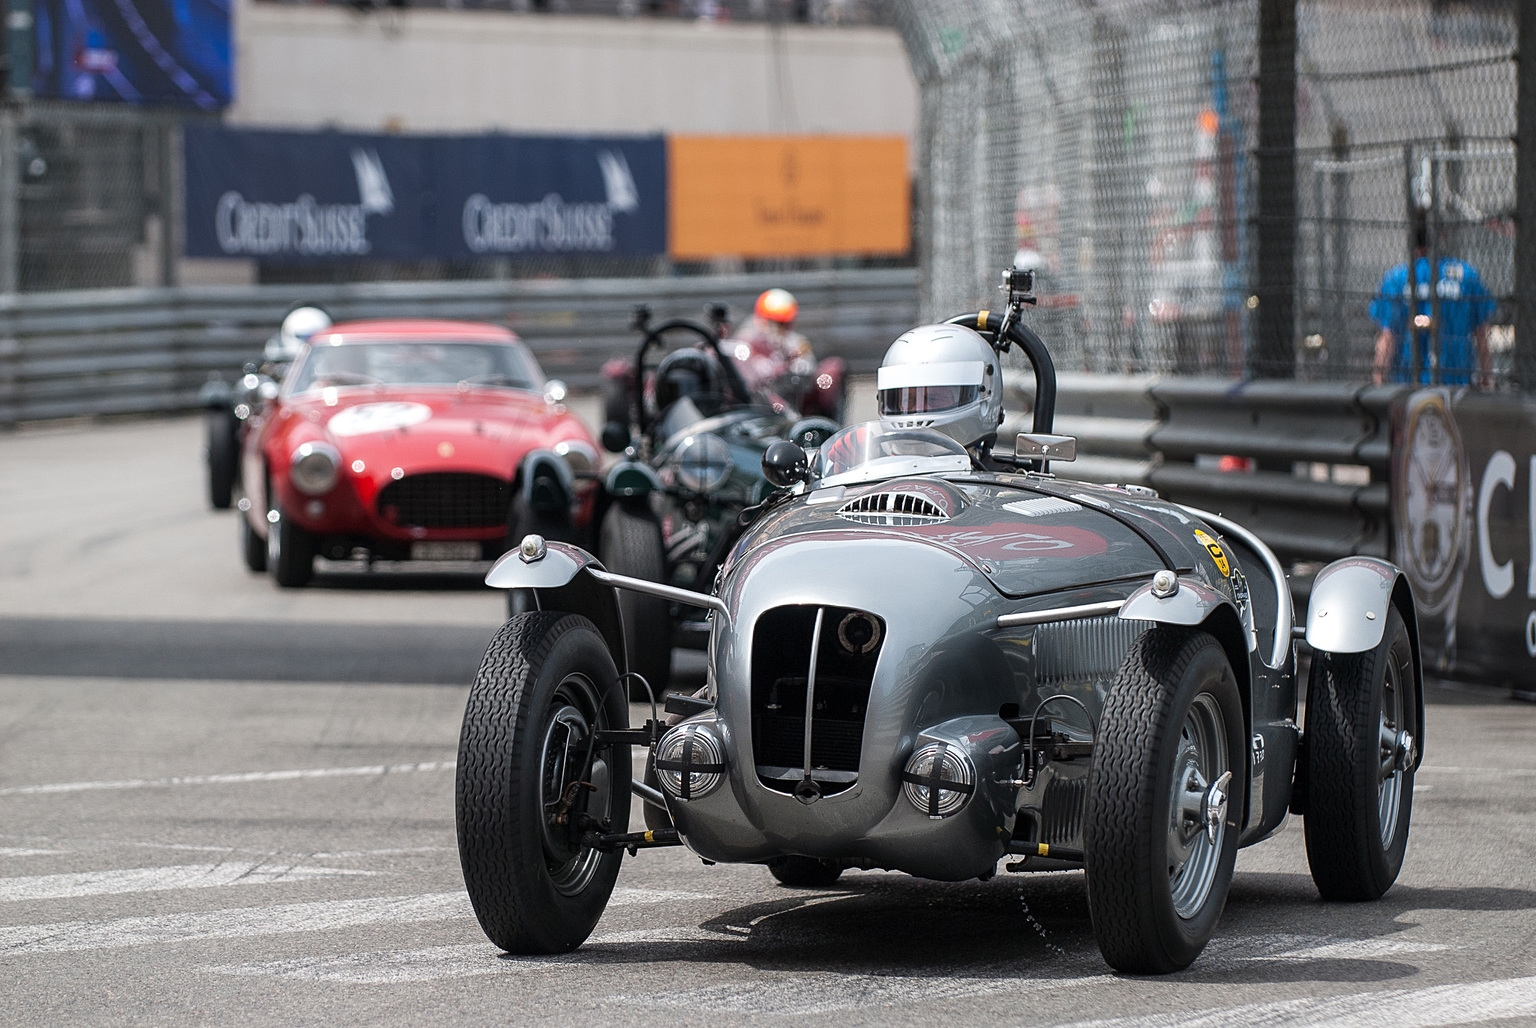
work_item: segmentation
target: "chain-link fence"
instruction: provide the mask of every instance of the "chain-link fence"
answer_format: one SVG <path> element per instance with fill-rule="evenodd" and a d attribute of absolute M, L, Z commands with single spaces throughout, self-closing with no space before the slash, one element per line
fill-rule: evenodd
<path fill-rule="evenodd" d="M 174 256 L 177 117 L 154 112 L 95 106 L 38 103 L 15 107 L 0 114 L 0 225 L 18 225 L 19 232 L 0 232 L 0 291 L 27 291 L 167 284 Z"/>
<path fill-rule="evenodd" d="M 918 246 L 926 317 L 996 304 L 997 271 L 1011 263 L 1036 269 L 1040 305 L 1033 318 L 1067 369 L 1239 375 L 1253 371 L 1258 302 L 1278 287 L 1295 314 L 1280 347 L 1300 377 L 1367 379 L 1375 373 L 1382 324 L 1398 331 L 1382 349 L 1384 378 L 1397 376 L 1399 353 L 1419 356 L 1426 377 L 1455 382 L 1475 375 L 1477 347 L 1487 341 L 1496 375 L 1507 369 L 1512 333 L 1516 0 L 1296 0 L 1293 43 L 1280 33 L 1281 61 L 1294 60 L 1295 115 L 1288 145 L 1260 149 L 1260 105 L 1287 95 L 1261 69 L 1261 6 L 1260 0 L 906 0 L 895 11 L 923 91 Z M 1294 195 L 1260 183 L 1259 163 L 1278 152 L 1295 160 Z M 1416 207 L 1426 225 L 1425 260 L 1412 261 Z M 1424 302 L 1410 311 L 1401 290 L 1416 287 Z M 1289 267 L 1260 266 L 1278 252 Z M 1391 296 L 1371 309 L 1384 284 Z"/>

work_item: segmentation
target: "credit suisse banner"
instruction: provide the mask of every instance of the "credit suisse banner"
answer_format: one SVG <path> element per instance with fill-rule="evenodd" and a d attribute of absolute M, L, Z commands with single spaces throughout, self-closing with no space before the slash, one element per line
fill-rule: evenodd
<path fill-rule="evenodd" d="M 668 138 L 670 165 L 670 254 L 679 260 L 729 255 L 748 257 L 905 254 L 910 246 L 910 200 L 905 140 L 901 137 L 799 136 L 672 136 Z"/>
<path fill-rule="evenodd" d="M 366 257 L 402 259 L 599 254 L 650 255 L 666 252 L 667 166 L 663 137 L 408 136 L 237 130 L 188 126 L 185 130 L 186 251 L 189 256 L 254 258 L 277 263 Z"/>

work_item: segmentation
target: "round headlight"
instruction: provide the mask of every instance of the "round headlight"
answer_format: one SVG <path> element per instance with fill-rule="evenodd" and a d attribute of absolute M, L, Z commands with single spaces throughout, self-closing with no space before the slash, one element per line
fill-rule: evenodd
<path fill-rule="evenodd" d="M 595 472 L 599 466 L 600 458 L 595 448 L 580 440 L 572 439 L 559 442 L 554 446 L 554 450 L 566 463 L 572 472 L 578 476 Z"/>
<path fill-rule="evenodd" d="M 729 478 L 732 466 L 730 449 L 724 440 L 714 434 L 702 433 L 686 437 L 679 445 L 672 458 L 677 480 L 686 490 L 697 493 L 709 493 L 723 486 Z"/>
<path fill-rule="evenodd" d="M 319 495 L 328 491 L 336 484 L 340 457 L 339 452 L 330 444 L 322 442 L 306 442 L 298 447 L 291 456 L 290 479 L 298 490 L 309 495 Z"/>
<path fill-rule="evenodd" d="M 718 788 L 723 780 L 725 767 L 722 746 L 712 731 L 698 724 L 683 724 L 670 729 L 661 739 L 656 751 L 655 765 L 659 781 L 669 794 L 686 801 L 703 797 Z"/>
<path fill-rule="evenodd" d="M 970 761 L 964 754 L 945 743 L 930 743 L 918 749 L 908 762 L 902 776 L 904 796 L 920 811 L 932 818 L 946 817 L 957 812 L 965 805 L 975 788 L 975 771 Z"/>

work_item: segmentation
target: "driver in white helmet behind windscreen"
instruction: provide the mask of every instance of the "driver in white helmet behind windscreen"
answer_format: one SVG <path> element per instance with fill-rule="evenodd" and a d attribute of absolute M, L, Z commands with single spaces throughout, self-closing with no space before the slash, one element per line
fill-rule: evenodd
<path fill-rule="evenodd" d="M 896 429 L 928 428 L 946 435 L 963 445 L 981 465 L 991 467 L 990 455 L 1002 417 L 1002 380 L 1000 359 L 990 344 L 976 331 L 959 325 L 939 324 L 916 327 L 899 337 L 888 350 L 877 373 L 878 404 L 881 423 Z"/>

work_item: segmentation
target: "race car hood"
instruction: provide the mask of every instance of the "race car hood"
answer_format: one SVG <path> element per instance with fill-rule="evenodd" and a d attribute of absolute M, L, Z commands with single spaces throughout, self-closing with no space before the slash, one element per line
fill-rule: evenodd
<path fill-rule="evenodd" d="M 588 438 L 584 430 L 564 422 L 575 418 L 536 394 L 504 389 L 480 389 L 461 392 L 454 389 L 431 390 L 345 389 L 290 401 L 291 416 L 302 417 L 321 429 L 350 465 L 358 461 L 377 475 L 388 476 L 398 467 L 403 474 L 444 470 L 467 471 L 510 479 L 526 451 L 569 437 Z"/>
<path fill-rule="evenodd" d="M 792 545 L 794 540 L 838 541 L 845 552 L 865 541 L 898 539 L 944 551 L 980 572 L 1002 595 L 1017 598 L 1148 576 L 1165 566 L 1163 559 L 1137 532 L 1109 513 L 1029 488 L 953 482 L 924 477 L 813 491 L 806 499 L 769 514 L 743 538 L 728 566 L 728 573 L 764 544 Z M 879 549 L 889 557 L 888 545 Z"/>

